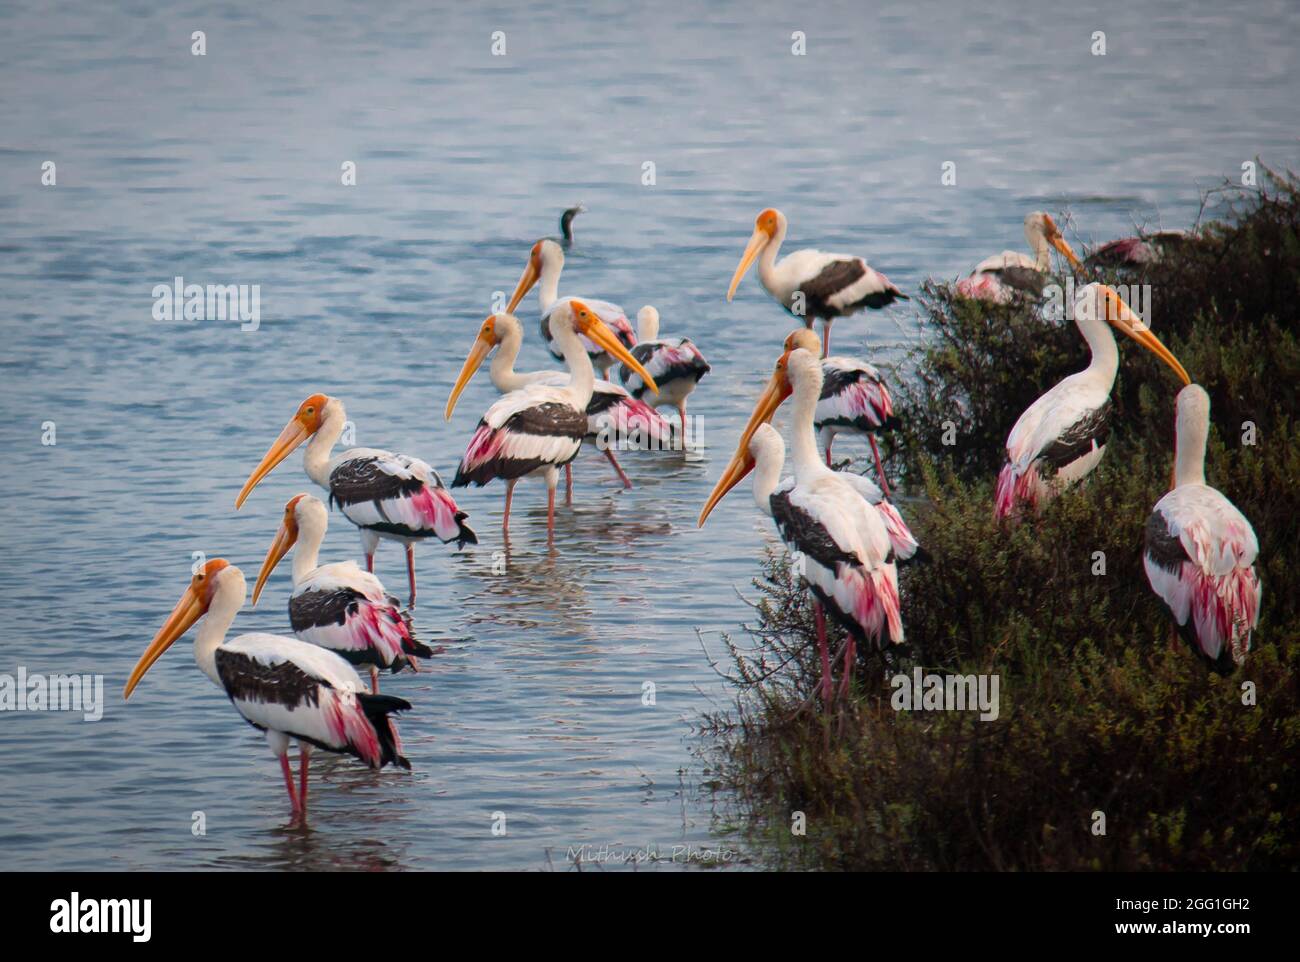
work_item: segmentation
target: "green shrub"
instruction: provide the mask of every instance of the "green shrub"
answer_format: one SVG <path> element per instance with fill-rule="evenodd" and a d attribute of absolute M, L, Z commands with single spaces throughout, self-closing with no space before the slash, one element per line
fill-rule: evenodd
<path fill-rule="evenodd" d="M 1114 426 L 1104 461 L 1088 480 L 1021 525 L 999 525 L 992 518 L 992 491 L 1007 434 L 1022 410 L 1053 382 L 1087 364 L 1087 350 L 1071 321 L 1047 321 L 1032 301 L 992 307 L 954 301 L 946 285 L 930 283 L 920 299 L 927 340 L 911 357 L 896 398 L 902 423 L 891 457 L 912 497 L 902 506 L 932 561 L 908 566 L 901 575 L 907 645 L 861 655 L 853 696 L 828 715 L 807 700 L 818 675 L 809 602 L 781 557 L 767 559 L 747 645 L 730 644 L 737 704 L 709 721 L 723 783 L 731 789 L 737 814 L 761 853 L 778 866 L 882 869 L 1291 869 L 1300 863 L 1300 519 L 1299 406 L 1300 187 L 1292 175 L 1270 175 L 1262 191 L 1229 197 L 1229 219 L 1207 225 L 1174 254 L 1127 281 L 1152 285 L 1152 327 L 1213 399 L 1207 477 L 1251 519 L 1260 540 L 1263 613 L 1247 664 L 1228 675 L 1216 674 L 1171 637 L 1169 613 L 1147 584 L 1141 561 L 1143 527 L 1153 504 L 1169 488 L 1176 381 L 1160 362 L 1122 337 Z M 916 666 L 940 673 L 997 673 L 1002 715 L 989 723 L 968 712 L 895 712 L 888 677 Z M 790 833 L 796 810 L 807 818 L 807 836 Z M 957 428 L 957 445 L 942 444 L 948 420 Z M 1094 812 L 1104 813 L 1106 833 L 1094 834 Z"/>

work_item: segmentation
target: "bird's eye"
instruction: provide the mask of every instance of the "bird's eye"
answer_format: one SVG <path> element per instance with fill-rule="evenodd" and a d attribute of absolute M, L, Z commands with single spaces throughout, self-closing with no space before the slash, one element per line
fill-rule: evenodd
<path fill-rule="evenodd" d="M 309 406 L 306 410 L 307 415 L 308 414 L 313 414 L 314 412 L 314 407 Z"/>

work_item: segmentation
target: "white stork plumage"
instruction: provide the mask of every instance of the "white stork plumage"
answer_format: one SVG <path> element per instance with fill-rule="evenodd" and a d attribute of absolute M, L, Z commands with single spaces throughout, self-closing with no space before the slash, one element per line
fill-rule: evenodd
<path fill-rule="evenodd" d="M 569 381 L 562 385 L 533 383 L 500 398 L 486 411 L 469 443 L 451 487 L 486 484 L 498 477 L 506 482 L 503 528 L 508 537 L 510 507 L 514 486 L 522 476 L 541 475 L 548 486 L 548 542 L 554 537 L 554 502 L 559 470 L 576 456 L 588 429 L 587 407 L 594 389 L 595 378 L 591 359 L 579 335 L 626 363 L 640 367 L 613 333 L 583 301 L 568 300 L 551 315 L 551 330 L 569 368 Z M 641 368 L 642 375 L 653 385 L 653 379 Z"/>
<path fill-rule="evenodd" d="M 545 238 L 536 242 L 531 249 L 528 261 L 505 312 L 512 314 L 532 287 L 539 284 L 540 330 L 553 356 L 563 360 L 563 350 L 554 338 L 551 329 L 551 315 L 574 299 L 570 296 L 562 297 L 558 296 L 558 285 L 565 261 L 562 247 L 553 240 Z M 585 296 L 579 298 L 587 308 L 595 314 L 611 329 L 622 346 L 630 349 L 635 343 L 635 335 L 623 309 L 614 303 Z M 584 335 L 581 340 L 601 378 L 608 379 L 608 371 L 616 362 L 615 356 L 592 342 Z"/>
<path fill-rule="evenodd" d="M 1068 376 L 1039 398 L 1019 417 L 1006 443 L 1007 460 L 998 478 L 994 514 L 999 519 L 1010 517 L 1021 507 L 1037 510 L 1063 488 L 1089 474 L 1101 460 L 1109 433 L 1110 395 L 1118 369 L 1119 350 L 1108 324 L 1123 332 L 1165 362 L 1186 385 L 1191 381 L 1181 364 L 1112 288 L 1093 282 L 1080 290 L 1074 306 L 1075 322 L 1091 351 L 1091 362 L 1084 371 Z"/>
<path fill-rule="evenodd" d="M 880 431 L 894 429 L 899 423 L 894 414 L 891 395 L 883 378 L 875 367 L 860 359 L 846 356 L 829 356 L 822 359 L 823 383 L 817 406 L 814 423 L 828 465 L 832 464 L 832 444 L 837 433 L 866 437 L 869 442 L 884 496 L 888 497 L 890 493 L 875 435 Z M 820 351 L 820 344 L 815 333 L 807 329 L 797 329 L 787 337 L 785 344 L 787 350 L 801 347 L 814 353 Z"/>
<path fill-rule="evenodd" d="M 904 639 L 894 551 L 885 522 L 849 477 L 826 466 L 817 449 L 813 420 L 823 375 L 817 354 L 798 348 L 784 352 L 740 439 L 737 450 L 702 509 L 698 523 L 702 526 L 715 505 L 755 467 L 754 494 L 759 506 L 773 517 L 783 542 L 802 557 L 802 575 L 813 594 L 822 671 L 823 701 L 831 701 L 831 669 L 826 641 L 825 611 L 847 631 L 842 691 L 847 691 L 857 643 L 901 643 Z M 785 449 L 768 423 L 781 403 L 793 393 L 794 401 L 790 430 L 794 474 L 793 483 L 782 484 L 778 481 Z"/>
<path fill-rule="evenodd" d="M 810 328 L 815 318 L 823 321 L 823 355 L 829 354 L 830 328 L 835 318 L 852 314 L 863 308 L 880 309 L 897 300 L 910 299 L 884 275 L 873 269 L 860 256 L 829 253 L 813 249 L 797 249 L 778 261 L 777 256 L 787 231 L 787 219 L 780 210 L 769 208 L 760 212 L 755 221 L 755 228 L 730 283 L 726 300 L 731 301 L 741 280 L 755 259 L 759 259 L 759 278 L 766 291 Z"/>
<path fill-rule="evenodd" d="M 597 379 L 593 383 L 592 395 L 587 405 L 587 438 L 603 451 L 626 489 L 633 485 L 616 458 L 614 446 L 625 446 L 646 449 L 660 449 L 667 446 L 671 436 L 670 425 L 651 407 L 611 381 Z M 459 397 L 487 356 L 496 349 L 489 369 L 492 385 L 504 395 L 532 385 L 566 386 L 571 376 L 563 371 L 516 372 L 514 368 L 523 340 L 522 326 L 514 314 L 492 314 L 483 322 L 447 401 L 444 419 L 449 420 Z M 566 464 L 566 503 L 571 502 L 571 466 Z"/>
<path fill-rule="evenodd" d="M 1144 566 L 1151 587 L 1170 609 L 1178 629 L 1193 649 L 1223 669 L 1244 663 L 1260 613 L 1263 590 L 1254 566 L 1259 544 L 1250 522 L 1223 494 L 1206 483 L 1204 465 L 1209 426 L 1210 398 L 1201 386 L 1193 384 L 1183 388 L 1177 398 L 1174 487 L 1156 503 L 1146 525 Z"/>
<path fill-rule="evenodd" d="M 969 276 L 958 280 L 955 290 L 960 298 L 1007 304 L 1017 291 L 1037 297 L 1043 293 L 1051 266 L 1051 249 L 1056 248 L 1076 270 L 1083 266 L 1051 216 L 1047 212 L 1036 211 L 1026 215 L 1023 224 L 1024 234 L 1033 254 L 1009 250 L 986 258 L 975 267 Z"/>
<path fill-rule="evenodd" d="M 637 312 L 637 342 L 630 352 L 653 376 L 659 388 L 659 395 L 653 395 L 637 373 L 623 364 L 619 369 L 619 379 L 635 399 L 648 401 L 655 407 L 669 405 L 676 408 L 679 414 L 682 444 L 685 451 L 687 432 L 686 417 L 687 399 L 702 378 L 711 368 L 698 348 L 689 338 L 659 338 L 660 314 L 654 306 L 646 305 Z"/>
<path fill-rule="evenodd" d="M 459 547 L 477 543 L 477 536 L 464 522 L 468 515 L 460 510 L 435 471 L 424 461 L 405 455 L 372 448 L 350 448 L 331 458 L 331 451 L 344 430 L 347 416 L 341 399 L 315 393 L 303 402 L 244 484 L 235 502 L 238 510 L 255 486 L 294 450 L 310 438 L 304 457 L 305 472 L 314 483 L 330 492 L 330 503 L 339 507 L 347 519 L 358 527 L 368 571 L 373 571 L 373 557 L 380 540 L 395 541 L 405 546 L 409 585 L 409 605 L 414 608 L 416 597 L 413 544 L 433 536 L 445 543 L 455 541 Z"/>
<path fill-rule="evenodd" d="M 391 714 L 412 708 L 409 702 L 393 696 L 368 693 L 354 669 L 338 655 L 305 641 L 262 633 L 242 634 L 226 642 L 226 635 L 247 594 L 243 573 L 223 559 L 212 559 L 195 575 L 178 603 L 134 667 L 123 691 L 126 700 L 151 666 L 194 624 L 204 618 L 194 640 L 194 656 L 200 670 L 227 694 L 240 716 L 266 735 L 271 750 L 279 759 L 295 820 L 305 821 L 309 759 L 312 748 L 352 755 L 374 770 L 391 763 L 409 770 Z M 300 789 L 296 793 L 288 756 L 290 741 L 297 741 L 300 751 Z"/>
<path fill-rule="evenodd" d="M 418 672 L 417 657 L 430 657 L 435 652 L 415 638 L 411 619 L 373 574 L 362 570 L 352 561 L 318 565 L 319 550 L 328 527 L 328 511 L 322 502 L 310 494 L 298 494 L 286 504 L 282 523 L 265 557 L 254 586 L 252 604 L 256 606 L 262 590 L 275 567 L 290 549 L 295 549 L 292 568 L 293 589 L 288 602 L 290 624 L 296 637 L 338 654 L 354 666 L 369 666 L 372 692 L 378 692 L 378 669 L 383 668 L 395 673 L 407 667 Z"/>

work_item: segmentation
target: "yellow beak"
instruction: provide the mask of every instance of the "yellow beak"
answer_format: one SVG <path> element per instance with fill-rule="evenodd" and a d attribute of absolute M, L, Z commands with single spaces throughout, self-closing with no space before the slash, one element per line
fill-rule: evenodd
<path fill-rule="evenodd" d="M 1191 380 L 1185 369 L 1173 354 L 1150 330 L 1146 323 L 1137 316 L 1112 288 L 1103 285 L 1102 291 L 1106 304 L 1106 320 L 1113 326 L 1153 353 L 1175 372 L 1185 385 L 1190 384 Z"/>
<path fill-rule="evenodd" d="M 780 363 L 759 398 L 748 422 L 743 430 L 732 458 L 706 501 L 697 521 L 697 526 L 702 527 L 709 514 L 725 495 L 753 470 L 755 462 L 749 451 L 749 444 L 760 425 L 770 422 L 778 408 L 792 391 L 785 373 L 785 363 Z"/>
<path fill-rule="evenodd" d="M 731 280 L 727 295 L 727 301 L 731 302 L 741 280 L 754 261 L 770 239 L 763 230 L 756 228 L 748 242 L 738 266 Z"/>
<path fill-rule="evenodd" d="M 256 605 L 261 591 L 268 578 L 278 564 L 296 542 L 298 534 L 296 527 L 291 528 L 288 524 L 282 523 L 263 561 L 252 595 L 252 605 Z"/>
<path fill-rule="evenodd" d="M 510 301 L 504 312 L 512 315 L 519 303 L 537 282 L 541 275 L 531 256 L 522 274 Z"/>
<path fill-rule="evenodd" d="M 235 502 L 236 509 L 240 508 L 253 488 L 281 462 L 311 435 L 311 431 L 295 416 L 288 423 L 244 484 Z"/>
<path fill-rule="evenodd" d="M 1058 232 L 1048 238 L 1049 242 L 1058 252 L 1062 254 L 1076 270 L 1083 270 L 1084 266 L 1063 236 Z"/>
<path fill-rule="evenodd" d="M 129 699 L 135 687 L 158 658 L 200 618 L 206 610 L 198 594 L 191 585 L 185 592 L 166 621 L 138 661 L 131 673 L 124 689 L 124 700 Z"/>
<path fill-rule="evenodd" d="M 448 399 L 445 409 L 444 418 L 449 421 L 459 397 L 474 375 L 495 345 L 491 340 L 480 332 L 475 341 L 463 365 Z"/>
<path fill-rule="evenodd" d="M 570 306 L 574 317 L 576 330 L 587 337 L 599 347 L 617 359 L 640 376 L 644 383 L 657 394 L 659 389 L 653 377 L 619 340 L 612 330 L 589 308 L 577 301 L 571 301 Z"/>

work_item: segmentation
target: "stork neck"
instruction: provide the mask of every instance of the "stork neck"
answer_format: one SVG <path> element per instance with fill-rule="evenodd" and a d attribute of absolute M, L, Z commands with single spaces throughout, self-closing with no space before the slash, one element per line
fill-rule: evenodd
<path fill-rule="evenodd" d="M 1078 317 L 1075 322 L 1091 350 L 1091 360 L 1087 371 L 1099 380 L 1113 384 L 1118 368 L 1118 347 L 1114 336 L 1106 321 L 1100 319 Z"/>
<path fill-rule="evenodd" d="M 756 504 L 765 514 L 772 515 L 770 499 L 779 482 L 779 477 L 784 459 L 784 449 L 783 444 L 779 449 L 774 446 L 760 449 L 756 457 L 756 464 L 753 476 L 753 493 Z"/>
<path fill-rule="evenodd" d="M 328 489 L 330 456 L 333 448 L 344 430 L 346 414 L 341 403 L 336 401 L 327 404 L 321 426 L 308 443 L 304 456 L 304 467 L 307 475 L 314 483 L 323 488 Z"/>
<path fill-rule="evenodd" d="M 775 291 L 778 283 L 776 273 L 777 257 L 781 246 L 785 238 L 787 228 L 785 224 L 779 224 L 776 232 L 764 247 L 760 255 L 758 267 L 760 279 L 766 289 L 770 292 Z"/>
<path fill-rule="evenodd" d="M 1050 248 L 1045 236 L 1040 232 L 1035 232 L 1031 238 L 1032 247 L 1035 260 L 1035 269 L 1042 274 L 1049 271 L 1051 265 Z"/>
<path fill-rule="evenodd" d="M 589 402 L 594 389 L 595 377 L 591 359 L 576 333 L 566 327 L 556 338 L 561 344 L 563 356 L 570 372 L 570 382 L 569 387 L 580 410 L 584 409 Z"/>
<path fill-rule="evenodd" d="M 817 401 L 821 387 L 820 378 L 814 383 L 796 384 L 793 394 L 792 420 L 790 433 L 792 461 L 794 465 L 796 478 L 800 481 L 829 471 L 818 453 L 814 421 Z"/>
<path fill-rule="evenodd" d="M 215 658 L 216 652 L 223 642 L 234 619 L 244 602 L 247 587 L 241 574 L 238 578 L 226 576 L 218 586 L 208 610 L 197 630 L 194 643 L 194 654 L 197 665 L 210 680 L 219 687 L 223 687 L 216 669 Z"/>
<path fill-rule="evenodd" d="M 522 338 L 518 332 L 511 331 L 497 346 L 490 365 L 490 378 L 497 390 L 503 393 L 507 393 L 523 388 L 528 382 L 528 378 L 514 371 L 514 365 L 521 348 Z"/>
<path fill-rule="evenodd" d="M 558 285 L 563 266 L 563 259 L 543 258 L 539 281 L 539 304 L 541 313 L 545 313 L 555 302 L 558 298 Z"/>
<path fill-rule="evenodd" d="M 1208 434 L 1208 425 L 1199 418 L 1181 418 L 1177 424 L 1174 481 L 1174 487 L 1192 484 L 1204 485 L 1206 482 L 1204 470 L 1206 445 Z"/>
<path fill-rule="evenodd" d="M 319 551 L 322 544 L 327 524 L 323 511 L 319 517 L 316 512 L 312 512 L 298 519 L 298 537 L 294 550 L 292 573 L 295 586 L 303 582 L 318 566 Z"/>

